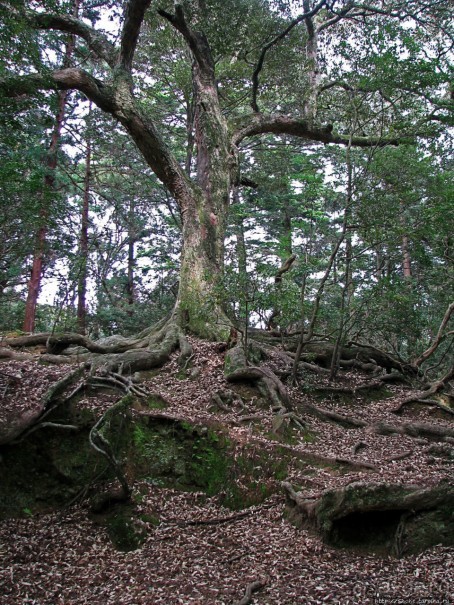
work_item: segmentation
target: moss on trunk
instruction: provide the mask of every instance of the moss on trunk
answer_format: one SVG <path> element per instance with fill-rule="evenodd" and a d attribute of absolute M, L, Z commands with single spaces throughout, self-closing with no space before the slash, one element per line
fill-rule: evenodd
<path fill-rule="evenodd" d="M 305 499 L 303 495 L 295 492 L 290 484 L 284 484 L 288 497 L 288 510 L 290 518 L 298 525 L 314 528 L 326 542 L 335 546 L 353 548 L 378 554 L 400 556 L 418 553 L 436 544 L 454 545 L 454 488 L 447 482 L 442 482 L 438 486 L 427 488 L 382 483 L 374 484 L 357 482 L 336 490 L 328 490 L 317 500 Z"/>

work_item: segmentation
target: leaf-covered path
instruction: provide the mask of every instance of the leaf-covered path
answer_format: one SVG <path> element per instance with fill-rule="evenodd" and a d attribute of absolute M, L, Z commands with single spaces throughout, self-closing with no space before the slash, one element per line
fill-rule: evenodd
<path fill-rule="evenodd" d="M 454 548 L 436 546 L 420 554 L 399 559 L 331 548 L 306 530 L 294 527 L 284 518 L 285 496 L 276 478 L 275 493 L 260 504 L 240 512 L 224 508 L 222 493 L 209 497 L 200 492 L 182 492 L 142 482 L 135 483 L 136 521 L 139 516 L 149 533 L 141 549 L 125 553 L 114 549 L 105 528 L 90 517 L 84 500 L 58 512 L 5 520 L 0 523 L 0 604 L 5 605 L 182 605 L 189 604 L 218 605 L 245 602 L 246 589 L 256 582 L 250 603 L 275 605 L 318 604 L 378 604 L 378 597 L 399 598 L 410 604 L 430 597 L 433 603 L 452 603 Z M 303 439 L 297 427 L 290 428 L 285 443 L 273 434 L 274 413 L 257 398 L 243 397 L 243 403 L 232 403 L 230 410 L 214 410 L 212 394 L 228 387 L 223 375 L 223 355 L 215 345 L 193 340 L 194 354 L 189 378 L 182 380 L 175 357 L 157 375 L 140 386 L 161 394 L 169 404 L 164 413 L 197 424 L 221 423 L 239 449 L 246 444 L 271 451 L 282 446 L 291 453 L 285 479 L 305 490 L 305 497 L 315 497 L 327 488 L 340 487 L 357 481 L 390 482 L 430 487 L 443 479 L 452 480 L 452 443 L 439 443 L 418 437 L 378 434 L 367 427 L 377 422 L 397 424 L 411 420 L 450 427 L 453 419 L 437 408 L 408 406 L 399 417 L 392 412 L 406 392 L 404 387 L 390 385 L 385 397 L 370 401 L 359 391 L 347 400 L 334 394 L 314 397 L 322 379 L 311 378 L 312 388 L 291 391 L 294 406 L 309 428 Z M 3 416 L 16 405 L 24 405 L 27 390 L 31 401 L 47 390 L 46 372 L 57 378 L 62 370 L 13 361 L 1 364 L 2 372 L 19 377 L 20 383 L 4 391 L 2 412 Z M 322 421 L 303 412 L 305 402 L 367 421 L 366 427 L 345 428 L 336 423 Z M 96 407 L 99 413 L 109 405 L 109 396 L 82 399 L 81 405 Z M 342 373 L 337 386 L 361 384 L 365 376 Z M 317 460 L 323 457 L 339 461 L 337 465 L 321 465 Z M 305 456 L 304 473 L 297 460 Z"/>

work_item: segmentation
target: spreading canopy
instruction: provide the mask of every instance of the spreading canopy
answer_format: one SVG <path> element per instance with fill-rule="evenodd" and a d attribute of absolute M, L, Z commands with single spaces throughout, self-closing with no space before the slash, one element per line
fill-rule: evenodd
<path fill-rule="evenodd" d="M 10 34 L 2 40 L 4 61 L 0 73 L 0 93 L 17 99 L 43 91 L 76 89 L 114 118 L 127 130 L 150 167 L 176 200 L 182 219 L 183 248 L 178 309 L 190 329 L 204 335 L 214 335 L 206 327 L 213 312 L 218 323 L 228 323 L 218 303 L 218 286 L 223 263 L 223 247 L 231 190 L 241 184 L 241 149 L 251 137 L 296 137 L 308 142 L 373 148 L 415 141 L 417 136 L 435 136 L 445 124 L 452 102 L 449 97 L 447 62 L 449 11 L 446 1 L 394 0 L 364 2 L 316 0 L 265 2 L 245 0 L 189 0 L 179 3 L 132 0 L 118 3 L 44 2 L 0 0 L 0 12 Z M 58 64 L 68 34 L 77 41 L 72 65 Z M 25 45 L 26 57 L 19 65 L 5 51 Z M 177 116 L 167 109 L 165 90 L 177 99 Z M 183 120 L 186 133 L 186 157 L 182 158 L 180 133 Z"/>

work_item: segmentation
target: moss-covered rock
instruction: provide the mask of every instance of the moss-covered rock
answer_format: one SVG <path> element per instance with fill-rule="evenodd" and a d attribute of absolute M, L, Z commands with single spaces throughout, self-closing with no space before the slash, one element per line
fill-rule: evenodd
<path fill-rule="evenodd" d="M 132 447 L 135 453 L 128 456 L 133 462 L 136 475 L 158 484 L 183 489 L 200 489 L 211 495 L 217 492 L 226 481 L 229 467 L 228 442 L 224 435 L 213 430 L 168 418 L 149 417 L 135 423 L 132 429 Z"/>

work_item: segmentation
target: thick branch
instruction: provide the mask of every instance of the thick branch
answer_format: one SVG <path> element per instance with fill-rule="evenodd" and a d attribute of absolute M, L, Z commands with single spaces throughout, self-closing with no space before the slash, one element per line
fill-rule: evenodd
<path fill-rule="evenodd" d="M 394 137 L 378 137 L 356 136 L 352 137 L 349 135 L 333 134 L 331 125 L 317 128 L 310 125 L 308 121 L 300 119 L 296 119 L 282 115 L 274 115 L 254 114 L 249 117 L 247 121 L 240 126 L 233 135 L 232 142 L 238 146 L 244 138 L 260 134 L 269 133 L 280 135 L 285 134 L 313 141 L 318 141 L 326 144 L 331 143 L 345 145 L 350 145 L 360 147 L 384 147 L 388 145 L 398 145 L 404 143 L 410 143 L 411 139 L 401 139 Z"/>
<path fill-rule="evenodd" d="M 76 89 L 82 92 L 99 107 L 119 120 L 129 133 L 142 153 L 145 159 L 156 175 L 167 187 L 177 200 L 184 212 L 186 202 L 193 193 L 189 180 L 173 155 L 166 145 L 154 124 L 143 115 L 136 106 L 128 85 L 120 91 L 118 81 L 116 89 L 106 85 L 83 70 L 75 68 L 69 68 L 55 71 L 45 76 L 37 74 L 0 79 L 0 94 L 11 97 L 33 94 L 40 90 L 65 89 Z"/>
<path fill-rule="evenodd" d="M 208 77 L 210 81 L 214 81 L 214 63 L 208 41 L 203 33 L 192 30 L 187 24 L 182 6 L 179 4 L 175 4 L 175 14 L 168 13 L 164 10 L 158 10 L 158 13 L 170 23 L 176 29 L 182 34 L 188 45 L 201 72 Z"/>
<path fill-rule="evenodd" d="M 183 214 L 194 194 L 194 187 L 187 176 L 166 144 L 152 121 L 142 114 L 135 105 L 131 97 L 131 107 L 119 107 L 113 114 L 122 124 L 129 133 L 145 159 L 156 175 L 167 187 L 178 203 Z"/>
<path fill-rule="evenodd" d="M 347 15 L 354 7 L 354 2 L 349 2 L 344 9 L 335 14 L 335 16 L 329 19 L 318 26 L 317 31 L 320 32 L 334 25 Z"/>
<path fill-rule="evenodd" d="M 275 275 L 275 282 L 276 284 L 281 282 L 282 280 L 282 276 L 291 269 L 292 266 L 297 257 L 296 258 L 296 254 L 293 254 L 288 258 L 286 260 L 278 270 L 276 274 Z"/>
<path fill-rule="evenodd" d="M 121 40 L 120 65 L 128 71 L 132 70 L 132 64 L 135 51 L 145 13 L 150 4 L 151 0 L 129 0 L 125 10 L 125 18 Z"/>
<path fill-rule="evenodd" d="M 117 50 L 113 44 L 109 41 L 105 35 L 72 16 L 68 15 L 61 15 L 49 13 L 36 13 L 33 11 L 19 11 L 9 4 L 9 2 L 1 1 L 0 7 L 15 15 L 20 19 L 25 21 L 31 28 L 46 30 L 55 30 L 75 35 L 85 40 L 90 50 L 112 67 L 116 64 Z"/>
<path fill-rule="evenodd" d="M 257 103 L 257 98 L 260 72 L 262 71 L 266 54 L 270 48 L 286 37 L 294 27 L 303 21 L 312 17 L 326 4 L 326 0 L 321 0 L 311 11 L 307 11 L 293 20 L 283 31 L 276 36 L 267 44 L 262 49 L 252 76 L 252 96 L 251 105 L 254 111 L 258 113 L 259 109 Z"/>
<path fill-rule="evenodd" d="M 68 68 L 55 71 L 45 75 L 37 74 L 33 74 L 22 76 L 13 76 L 6 78 L 0 79 L 0 92 L 5 96 L 14 98 L 24 95 L 36 94 L 40 90 L 63 90 L 76 89 L 82 92 L 91 100 L 103 110 L 112 113 L 114 109 L 111 96 L 111 90 L 105 86 L 101 81 L 93 77 L 82 69 L 74 68 Z"/>
<path fill-rule="evenodd" d="M 446 311 L 442 321 L 439 328 L 438 332 L 434 340 L 431 344 L 429 348 L 424 351 L 413 363 L 414 367 L 418 367 L 432 355 L 436 350 L 443 339 L 443 332 L 451 317 L 454 312 L 454 302 L 452 302 Z"/>

